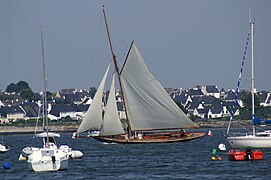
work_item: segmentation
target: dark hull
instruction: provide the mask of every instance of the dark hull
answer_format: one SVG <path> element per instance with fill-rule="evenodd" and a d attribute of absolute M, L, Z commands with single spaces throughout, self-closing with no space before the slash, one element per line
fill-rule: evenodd
<path fill-rule="evenodd" d="M 193 140 L 205 136 L 205 133 L 201 132 L 194 132 L 192 133 L 185 133 L 185 135 L 181 137 L 175 133 L 172 133 L 165 135 L 158 134 L 149 136 L 143 136 L 143 138 L 142 139 L 136 138 L 131 138 L 127 139 L 123 136 L 104 137 L 100 136 L 97 136 L 91 137 L 101 142 L 112 143 L 131 144 L 139 144 L 156 143 L 166 143 L 183 142 Z"/>

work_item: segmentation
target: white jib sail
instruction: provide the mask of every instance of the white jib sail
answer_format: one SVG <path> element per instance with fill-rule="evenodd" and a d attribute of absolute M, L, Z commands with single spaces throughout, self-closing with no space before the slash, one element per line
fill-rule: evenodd
<path fill-rule="evenodd" d="M 123 134 L 125 133 L 121 124 L 117 109 L 116 103 L 115 88 L 115 79 L 113 74 L 112 82 L 111 85 L 108 99 L 107 104 L 105 108 L 105 112 L 104 117 L 103 124 L 101 127 L 100 136 L 113 135 L 119 134 Z"/>
<path fill-rule="evenodd" d="M 173 101 L 168 94 L 157 80 L 148 69 L 141 55 L 136 47 L 134 43 L 133 43 L 123 68 L 121 72 L 121 79 L 123 86 L 123 91 L 127 109 L 128 117 L 132 130 L 144 130 L 159 129 L 188 128 L 194 126 L 196 126 Z"/>
<path fill-rule="evenodd" d="M 102 125 L 102 117 L 103 103 L 102 101 L 105 84 L 109 69 L 110 65 L 109 65 L 98 88 L 96 93 L 90 106 L 77 131 L 77 134 L 79 134 L 83 132 L 98 126 Z"/>

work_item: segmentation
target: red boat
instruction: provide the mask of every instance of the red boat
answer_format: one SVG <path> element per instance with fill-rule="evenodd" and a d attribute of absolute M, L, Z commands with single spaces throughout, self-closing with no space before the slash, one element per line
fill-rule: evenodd
<path fill-rule="evenodd" d="M 245 161 L 262 160 L 263 158 L 263 152 L 259 150 L 256 150 L 252 151 L 251 149 L 247 149 L 242 151 L 236 150 L 231 149 L 228 153 L 229 160 L 234 161 Z"/>

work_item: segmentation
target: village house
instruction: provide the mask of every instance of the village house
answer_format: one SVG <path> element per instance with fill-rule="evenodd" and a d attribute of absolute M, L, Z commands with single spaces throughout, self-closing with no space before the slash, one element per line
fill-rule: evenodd
<path fill-rule="evenodd" d="M 224 100 L 226 102 L 234 102 L 235 100 L 235 90 L 231 89 L 232 90 L 228 90 L 226 97 Z M 238 96 L 236 100 L 237 102 L 240 107 L 244 107 L 243 101 L 240 99 L 242 99 L 246 96 L 247 92 L 243 90 L 238 92 Z"/>
<path fill-rule="evenodd" d="M 230 115 L 230 113 L 226 106 L 220 105 L 212 107 L 209 110 L 208 114 L 208 118 L 212 119 L 213 118 L 229 117 Z"/>
<path fill-rule="evenodd" d="M 217 88 L 217 86 L 211 85 L 207 86 L 201 86 L 201 90 L 204 95 L 207 96 L 212 96 L 218 98 L 220 98 L 220 93 Z"/>
<path fill-rule="evenodd" d="M 4 107 L 4 105 L 2 101 L 0 99 L 0 107 Z"/>
<path fill-rule="evenodd" d="M 22 108 L 21 106 L 8 106 L 4 107 L 1 107 L 0 110 L 0 116 L 1 122 L 10 123 L 8 122 L 13 122 L 19 119 L 24 119 L 25 117 L 25 113 Z"/>
<path fill-rule="evenodd" d="M 270 106 L 271 106 L 271 93 L 269 92 L 263 91 L 256 94 L 259 96 L 260 101 L 260 105 L 265 107 Z"/>
<path fill-rule="evenodd" d="M 176 103 L 184 109 L 188 116 L 197 116 L 201 118 L 218 118 L 230 116 L 232 110 L 231 107 L 235 104 L 235 110 L 234 115 L 240 115 L 239 109 L 244 106 L 242 100 L 247 95 L 248 91 L 240 90 L 237 97 L 237 105 L 234 100 L 235 90 L 231 89 L 226 92 L 223 88 L 220 92 L 215 85 L 204 85 L 184 90 L 181 88 L 165 88 L 168 93 Z M 67 117 L 78 120 L 84 118 L 85 114 L 92 102 L 92 100 L 86 90 L 80 90 L 73 88 L 75 89 L 63 89 L 57 92 L 56 95 L 48 100 L 48 117 L 52 120 L 56 120 Z M 18 119 L 23 119 L 27 120 L 33 118 L 38 118 L 40 109 L 42 106 L 40 100 L 36 102 L 28 102 L 20 97 L 18 93 L 9 93 L 9 95 L 13 97 L 8 100 L 0 100 L 0 120 L 5 123 L 15 121 Z M 118 89 L 116 92 L 116 102 L 120 119 L 126 119 L 126 114 L 124 110 L 123 102 L 121 94 Z M 261 106 L 271 106 L 271 93 L 263 91 L 257 93 Z M 40 94 L 36 93 L 35 99 L 40 99 Z"/>
<path fill-rule="evenodd" d="M 25 117 L 24 119 L 38 118 L 39 116 L 40 107 L 37 103 L 33 102 L 22 102 L 20 106 L 24 112 L 25 113 Z"/>
<path fill-rule="evenodd" d="M 48 104 L 48 118 L 52 120 L 57 120 L 62 118 L 69 117 L 73 119 L 78 119 L 83 116 L 80 112 L 81 112 L 77 105 L 73 104 L 52 104 L 54 105 Z M 83 106 L 82 104 L 81 106 Z M 79 117 L 78 115 L 79 113 Z"/>
<path fill-rule="evenodd" d="M 192 97 L 192 98 L 196 97 L 200 97 L 204 96 L 204 95 L 201 90 L 199 86 L 197 86 L 191 89 L 184 90 L 184 93 Z"/>
<path fill-rule="evenodd" d="M 176 104 L 180 104 L 185 107 L 186 107 L 189 102 L 192 102 L 192 100 L 191 96 L 185 93 L 183 93 L 179 95 L 173 94 L 172 94 L 171 98 L 172 98 L 174 102 L 178 103 Z"/>
<path fill-rule="evenodd" d="M 126 119 L 126 115 L 123 104 L 121 102 L 117 102 L 117 106 L 119 118 L 122 119 Z"/>

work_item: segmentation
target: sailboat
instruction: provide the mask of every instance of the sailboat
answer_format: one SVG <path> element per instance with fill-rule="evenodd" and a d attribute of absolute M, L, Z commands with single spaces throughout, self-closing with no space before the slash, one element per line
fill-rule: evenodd
<path fill-rule="evenodd" d="M 68 151 L 67 153 L 68 148 L 61 148 L 57 146 L 54 138 L 56 137 L 60 137 L 60 135 L 56 133 L 50 132 L 49 131 L 48 125 L 47 110 L 47 99 L 46 92 L 47 82 L 45 72 L 44 48 L 43 41 L 43 36 L 42 25 L 41 28 L 41 33 L 42 51 L 43 73 L 43 79 L 44 87 L 42 95 L 42 103 L 43 101 L 42 108 L 42 118 L 44 123 L 44 127 L 43 128 L 44 132 L 37 134 L 36 133 L 36 137 L 39 137 L 43 139 L 43 147 L 39 148 L 34 148 L 28 147 L 24 149 L 23 148 L 23 152 L 30 152 L 28 156 L 27 157 L 27 162 L 30 169 L 37 172 L 48 171 L 54 171 L 63 170 L 68 168 L 68 162 L 69 156 Z"/>
<path fill-rule="evenodd" d="M 227 140 L 232 147 L 235 148 L 271 148 L 271 130 L 261 131 L 263 132 L 257 132 L 256 129 L 256 125 L 261 123 L 270 124 L 270 120 L 260 120 L 260 119 L 256 117 L 255 112 L 254 99 L 256 91 L 255 89 L 254 80 L 254 21 L 251 21 L 251 17 L 250 20 L 250 30 L 248 34 L 247 43 L 246 41 L 245 51 L 242 62 L 241 70 L 239 76 L 237 87 L 235 93 L 235 104 L 237 104 L 237 96 L 240 84 L 241 77 L 244 63 L 246 56 L 246 51 L 247 49 L 250 36 L 251 34 L 251 47 L 252 55 L 251 53 L 252 68 L 251 83 L 252 87 L 251 91 L 252 97 L 252 133 L 247 133 L 243 134 L 237 133 L 238 134 L 230 133 L 230 129 L 231 123 L 233 119 L 234 110 L 234 106 L 233 105 L 232 115 L 230 121 L 228 125 L 226 136 L 227 136 Z"/>
<path fill-rule="evenodd" d="M 136 46 L 133 40 L 131 44 L 125 61 L 123 67 L 119 70 L 116 59 L 116 55 L 114 54 L 106 20 L 105 11 L 103 11 L 105 22 L 116 74 L 117 74 L 127 121 L 127 128 L 124 129 L 119 119 L 117 112 L 115 96 L 114 77 L 112 81 L 108 101 L 105 109 L 102 102 L 105 83 L 109 67 L 108 67 L 98 88 L 95 96 L 83 120 L 74 136 L 80 137 L 79 134 L 94 128 L 100 128 L 100 134 L 96 136 L 91 137 L 101 142 L 114 143 L 167 143 L 172 142 L 187 141 L 202 137 L 206 134 L 202 132 L 184 132 L 184 129 L 194 128 L 198 126 L 189 119 L 186 115 L 174 102 L 159 82 L 149 70 L 144 60 Z"/>
<path fill-rule="evenodd" d="M 0 143 L 0 153 L 4 153 L 10 150 L 10 147 L 6 144 L 4 143 L 3 138 L 2 136 L 2 143 Z"/>

